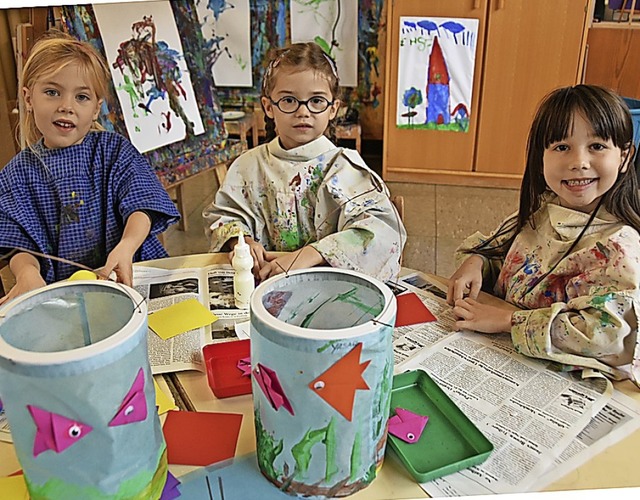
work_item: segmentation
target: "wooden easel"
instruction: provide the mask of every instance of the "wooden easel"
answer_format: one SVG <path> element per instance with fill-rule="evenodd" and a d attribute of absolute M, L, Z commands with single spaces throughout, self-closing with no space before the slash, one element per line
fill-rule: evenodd
<path fill-rule="evenodd" d="M 46 32 L 48 28 L 48 7 L 35 7 L 30 9 L 30 22 L 16 25 L 16 63 L 17 75 L 21 75 L 23 67 L 36 40 Z M 22 100 L 18 98 L 20 120 L 25 112 Z M 20 138 L 20 147 L 23 149 L 26 145 L 21 133 Z M 22 89 L 18 89 L 19 94 Z"/>

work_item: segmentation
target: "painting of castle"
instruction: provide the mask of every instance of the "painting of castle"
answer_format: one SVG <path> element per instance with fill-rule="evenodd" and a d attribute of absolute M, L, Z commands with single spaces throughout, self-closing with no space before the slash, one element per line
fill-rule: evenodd
<path fill-rule="evenodd" d="M 398 128 L 402 128 L 467 132 L 469 127 L 476 44 L 479 21 L 475 19 L 425 18 L 416 17 L 400 17 L 400 31 L 397 108 L 396 123 Z"/>

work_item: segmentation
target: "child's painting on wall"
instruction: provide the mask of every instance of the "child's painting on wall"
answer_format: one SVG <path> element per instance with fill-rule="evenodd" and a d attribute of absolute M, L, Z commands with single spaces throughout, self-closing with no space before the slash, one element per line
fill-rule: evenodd
<path fill-rule="evenodd" d="M 336 61 L 341 86 L 354 87 L 358 85 L 358 2 L 352 1 L 345 2 L 341 0 L 290 0 L 291 43 L 314 41 L 328 54 Z"/>
<path fill-rule="evenodd" d="M 396 114 L 396 123 L 398 128 L 403 128 L 467 132 L 469 127 L 477 35 L 479 24 L 478 19 L 463 19 L 411 17 L 401 17 L 399 33 L 398 102 Z"/>
<path fill-rule="evenodd" d="M 196 7 L 201 25 L 202 33 L 207 45 L 209 62 L 212 66 L 212 70 L 215 86 L 248 87 L 253 86 L 252 75 L 250 28 L 250 5 L 249 0 L 196 0 Z"/>
<path fill-rule="evenodd" d="M 94 11 L 102 36 L 104 47 L 130 139 L 139 151 L 146 152 L 184 139 L 187 135 L 192 136 L 202 134 L 204 129 L 191 81 L 191 77 L 184 58 L 184 52 L 172 10 L 168 1 L 94 5 Z"/>

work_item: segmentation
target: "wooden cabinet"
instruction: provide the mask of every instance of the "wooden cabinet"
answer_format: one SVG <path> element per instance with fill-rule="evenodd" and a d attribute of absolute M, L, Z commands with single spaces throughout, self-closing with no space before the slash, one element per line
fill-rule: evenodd
<path fill-rule="evenodd" d="M 524 168 L 527 134 L 535 110 L 541 98 L 555 87 L 575 84 L 580 81 L 588 21 L 589 0 L 460 0 L 453 2 L 446 0 L 393 0 L 388 11 L 388 27 L 383 169 L 384 180 L 414 182 L 518 187 Z M 469 126 L 468 132 L 401 129 L 396 127 L 398 56 L 400 18 L 405 16 L 460 18 L 475 18 L 479 20 Z"/>
<path fill-rule="evenodd" d="M 585 83 L 602 85 L 613 89 L 623 96 L 640 99 L 640 23 L 619 23 L 615 22 L 603 23 L 595 24 L 590 28 L 587 41 L 588 49 L 584 79 Z"/>

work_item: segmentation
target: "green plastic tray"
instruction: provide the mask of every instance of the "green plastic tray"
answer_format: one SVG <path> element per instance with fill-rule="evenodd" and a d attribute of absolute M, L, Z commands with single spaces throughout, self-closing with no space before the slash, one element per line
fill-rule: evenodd
<path fill-rule="evenodd" d="M 413 444 L 407 443 L 389 434 L 389 446 L 396 454 L 411 474 L 418 482 L 423 483 L 481 463 L 489 456 L 493 449 L 493 445 L 430 377 L 427 373 L 421 370 L 415 370 L 396 375 L 393 379 L 391 402 L 391 415 L 395 414 L 395 408 L 400 407 L 421 415 L 427 415 L 429 419 L 419 440 Z"/>

